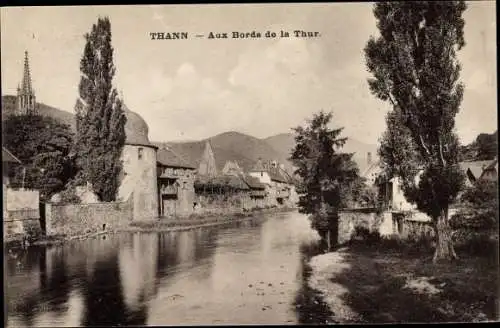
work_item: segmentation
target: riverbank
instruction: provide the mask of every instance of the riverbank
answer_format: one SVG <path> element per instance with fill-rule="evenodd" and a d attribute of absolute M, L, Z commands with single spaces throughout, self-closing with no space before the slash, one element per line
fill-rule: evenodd
<path fill-rule="evenodd" d="M 484 256 L 464 256 L 455 263 L 432 264 L 432 254 L 413 254 L 398 250 L 371 249 L 367 246 L 350 246 L 333 252 L 313 257 L 309 263 L 312 270 L 308 285 L 321 293 L 325 302 L 334 315 L 334 321 L 341 323 L 369 323 L 446 322 L 450 321 L 463 322 L 477 322 L 498 319 L 498 261 Z"/>
<path fill-rule="evenodd" d="M 279 208 L 276 207 L 272 208 L 258 209 L 245 212 L 238 212 L 227 214 L 214 214 L 193 215 L 183 218 L 162 218 L 151 220 L 132 221 L 127 227 L 114 230 L 108 229 L 101 231 L 95 231 L 82 234 L 68 236 L 66 235 L 54 235 L 28 236 L 24 234 L 18 234 L 4 238 L 4 248 L 8 249 L 25 247 L 30 246 L 38 246 L 57 245 L 76 240 L 81 240 L 103 236 L 109 234 L 128 232 L 165 232 L 182 231 L 206 227 L 224 225 L 228 225 L 243 221 L 256 219 L 256 217 L 266 214 L 284 212 L 294 211 L 294 208 Z"/>

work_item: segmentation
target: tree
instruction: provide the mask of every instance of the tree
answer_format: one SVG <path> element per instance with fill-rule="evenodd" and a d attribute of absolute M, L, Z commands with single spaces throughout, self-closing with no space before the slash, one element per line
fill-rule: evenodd
<path fill-rule="evenodd" d="M 459 198 L 459 201 L 464 205 L 461 209 L 455 216 L 451 218 L 451 224 L 454 229 L 459 229 L 463 228 L 472 230 L 477 229 L 491 230 L 498 235 L 498 181 L 491 181 L 483 179 L 480 179 L 472 186 L 466 189 Z"/>
<path fill-rule="evenodd" d="M 493 134 L 489 134 L 483 133 L 479 134 L 475 141 L 478 149 L 477 160 L 491 160 L 497 156 L 498 146 L 498 135 L 496 130 Z"/>
<path fill-rule="evenodd" d="M 299 202 L 299 209 L 301 213 L 311 214 L 312 227 L 323 237 L 327 236 L 330 246 L 330 231 L 337 232 L 338 220 L 338 211 L 345 206 L 347 199 L 344 192 L 358 176 L 358 168 L 352 160 L 352 154 L 338 152 L 345 143 L 348 138 L 339 138 L 343 128 L 331 129 L 328 126 L 332 118 L 332 113 L 326 113 L 322 111 L 311 118 L 306 127 L 299 126 L 293 129 L 295 133 L 295 145 L 290 158 L 296 168 L 295 173 L 301 178 Z"/>
<path fill-rule="evenodd" d="M 69 154 L 73 141 L 73 136 L 68 125 L 62 124 L 49 116 L 27 115 L 12 115 L 5 120 L 3 134 L 5 146 L 20 159 L 23 165 L 14 167 L 12 183 L 13 186 L 39 190 L 41 201 L 47 201 L 55 193 L 61 191 L 64 187 L 77 173 Z"/>
<path fill-rule="evenodd" d="M 86 43 L 80 64 L 81 76 L 79 87 L 79 97 L 75 105 L 77 134 L 75 145 L 75 152 L 77 156 L 77 163 L 80 170 L 78 178 L 80 184 L 89 181 L 101 201 L 114 201 L 119 187 L 119 177 L 123 166 L 120 159 L 125 140 L 125 125 L 126 119 L 122 108 L 122 104 L 112 83 L 115 72 L 113 61 L 113 49 L 111 45 L 111 24 L 107 17 L 98 19 L 97 24 L 93 25 L 91 32 L 85 35 Z"/>
<path fill-rule="evenodd" d="M 461 67 L 455 53 L 465 45 L 463 28 L 465 24 L 462 15 L 466 8 L 464 1 L 452 1 L 440 2 L 422 1 L 420 2 L 381 2 L 374 5 L 374 13 L 380 34 L 377 38 L 371 37 L 364 49 L 369 72 L 374 76 L 368 80 L 371 92 L 382 100 L 390 102 L 394 111 L 387 116 L 388 129 L 382 141 L 381 150 L 382 160 L 393 173 L 400 176 L 404 182 L 402 187 L 406 197 L 432 218 L 437 236 L 437 244 L 433 261 L 456 258 L 451 237 L 448 215 L 449 204 L 454 201 L 463 184 L 463 176 L 458 167 L 458 138 L 454 131 L 455 118 L 462 100 L 464 86 L 459 81 Z"/>

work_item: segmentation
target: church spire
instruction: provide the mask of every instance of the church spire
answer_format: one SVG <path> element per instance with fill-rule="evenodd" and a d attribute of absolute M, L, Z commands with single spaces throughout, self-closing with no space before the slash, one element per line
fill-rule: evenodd
<path fill-rule="evenodd" d="M 28 53 L 29 52 L 25 51 L 24 68 L 22 84 L 22 92 L 26 94 L 31 94 L 33 93 L 31 79 L 29 64 Z"/>
<path fill-rule="evenodd" d="M 18 87 L 17 104 L 18 111 L 20 115 L 31 114 L 36 114 L 36 101 L 31 79 L 31 74 L 29 64 L 28 53 L 29 52 L 25 51 L 24 65 L 23 76 L 20 87 Z"/>

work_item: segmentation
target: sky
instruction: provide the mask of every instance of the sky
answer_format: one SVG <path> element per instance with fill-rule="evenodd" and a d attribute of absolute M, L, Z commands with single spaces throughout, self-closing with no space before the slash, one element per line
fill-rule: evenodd
<path fill-rule="evenodd" d="M 1 8 L 1 75 L 2 95 L 14 94 L 22 78 L 24 51 L 28 50 L 32 78 L 38 102 L 72 112 L 78 95 L 79 65 L 85 42 L 84 36 L 100 16 L 110 16 L 116 73 L 114 83 L 128 107 L 141 115 L 149 125 L 149 138 L 156 141 L 197 140 L 228 131 L 237 131 L 261 138 L 281 133 L 291 132 L 291 128 L 300 125 L 320 110 L 333 111 L 333 127 L 344 127 L 343 135 L 370 144 L 376 144 L 385 129 L 385 116 L 390 107 L 370 94 L 367 81 L 370 76 L 366 69 L 363 49 L 369 37 L 377 33 L 371 3 L 304 3 L 300 4 L 259 4 L 114 6 L 20 7 Z M 456 128 L 462 142 L 469 143 L 480 133 L 491 133 L 497 129 L 496 60 L 496 10 L 494 1 L 476 1 L 468 3 L 468 8 L 464 14 L 466 46 L 459 52 L 465 91 L 460 113 L 456 116 Z M 274 31 L 279 35 L 281 30 L 290 32 L 296 30 L 319 32 L 319 36 L 311 38 L 259 38 L 231 39 L 231 32 Z M 187 32 L 190 38 L 182 40 L 151 40 L 150 32 Z M 206 39 L 209 32 L 230 34 L 228 39 Z M 204 34 L 205 38 L 196 38 L 194 34 Z"/>

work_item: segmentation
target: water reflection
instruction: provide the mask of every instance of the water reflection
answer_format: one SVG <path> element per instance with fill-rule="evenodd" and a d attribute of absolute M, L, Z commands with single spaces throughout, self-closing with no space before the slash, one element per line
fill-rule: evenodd
<path fill-rule="evenodd" d="M 157 233 L 135 233 L 114 235 L 103 238 L 74 242 L 63 246 L 32 248 L 20 253 L 5 253 L 7 326 L 50 326 L 141 325 L 237 323 L 284 323 L 296 321 L 295 312 L 291 305 L 296 292 L 300 288 L 301 266 L 299 246 L 301 242 L 315 238 L 303 216 L 289 213 L 285 215 L 277 215 L 267 220 L 258 219 L 241 222 L 225 229 L 207 228 L 181 232 Z"/>

